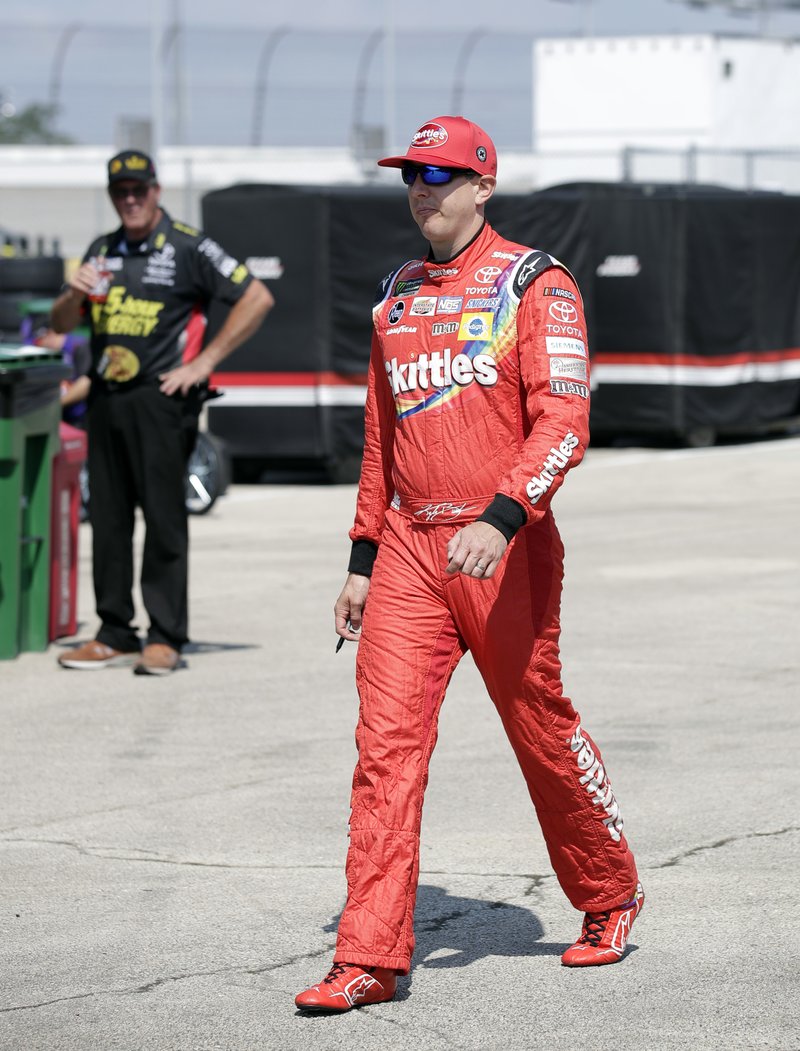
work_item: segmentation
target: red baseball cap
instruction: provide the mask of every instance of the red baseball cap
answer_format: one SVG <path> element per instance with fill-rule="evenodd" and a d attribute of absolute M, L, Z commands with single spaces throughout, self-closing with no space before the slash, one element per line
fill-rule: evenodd
<path fill-rule="evenodd" d="M 377 162 L 379 166 L 399 168 L 408 163 L 469 169 L 482 174 L 495 176 L 497 171 L 497 158 L 494 144 L 486 132 L 476 124 L 460 116 L 440 116 L 426 122 L 415 133 L 405 155 L 385 158 Z"/>

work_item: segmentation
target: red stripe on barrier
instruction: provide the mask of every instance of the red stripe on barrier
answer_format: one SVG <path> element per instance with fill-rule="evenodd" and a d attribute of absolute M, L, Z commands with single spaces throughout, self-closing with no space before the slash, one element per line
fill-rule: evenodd
<path fill-rule="evenodd" d="M 740 352 L 735 354 L 707 356 L 663 353 L 649 353 L 601 352 L 591 356 L 591 364 L 612 365 L 672 366 L 677 365 L 692 367 L 707 367 L 724 366 L 763 362 L 776 362 L 800 360 L 800 348 L 788 348 L 783 350 L 774 350 L 759 352 Z"/>

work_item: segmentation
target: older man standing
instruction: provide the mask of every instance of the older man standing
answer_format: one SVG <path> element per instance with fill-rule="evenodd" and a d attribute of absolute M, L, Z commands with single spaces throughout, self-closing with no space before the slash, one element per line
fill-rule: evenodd
<path fill-rule="evenodd" d="M 188 536 L 183 477 L 196 434 L 199 409 L 213 368 L 257 330 L 274 301 L 268 290 L 205 234 L 171 218 L 160 205 L 160 188 L 151 157 L 129 149 L 108 161 L 108 192 L 122 226 L 92 242 L 81 265 L 51 310 L 54 329 L 68 332 L 85 320 L 91 327 L 92 364 L 88 430 L 95 599 L 101 624 L 95 639 L 59 657 L 62 667 L 83 670 L 133 665 L 136 674 L 167 675 L 180 665 L 180 651 L 188 639 Z M 142 596 L 150 621 L 143 650 L 133 620 L 133 526 L 136 505 L 142 508 L 146 529 L 141 575 Z M 199 346 L 205 313 L 213 298 L 232 307 L 222 328 L 201 351 Z"/>
<path fill-rule="evenodd" d="M 366 439 L 347 580 L 335 606 L 336 630 L 343 640 L 360 641 L 356 672 L 360 703 L 347 870 L 348 897 L 339 925 L 333 968 L 323 980 L 295 997 L 299 1009 L 337 1011 L 393 999 L 397 975 L 409 971 L 414 943 L 413 914 L 418 877 L 421 810 L 440 706 L 455 665 L 470 650 L 520 763 L 561 887 L 584 918 L 581 936 L 561 957 L 568 967 L 619 961 L 644 897 L 622 829 L 622 818 L 600 754 L 562 688 L 559 644 L 563 549 L 549 504 L 568 471 L 581 461 L 588 442 L 589 366 L 581 296 L 569 272 L 552 256 L 500 238 L 484 220 L 484 208 L 496 186 L 496 149 L 484 130 L 462 117 L 442 116 L 418 129 L 406 154 L 378 162 L 401 170 L 413 217 L 431 247 L 426 258 L 407 262 L 382 282 L 376 300 L 366 418 Z"/>

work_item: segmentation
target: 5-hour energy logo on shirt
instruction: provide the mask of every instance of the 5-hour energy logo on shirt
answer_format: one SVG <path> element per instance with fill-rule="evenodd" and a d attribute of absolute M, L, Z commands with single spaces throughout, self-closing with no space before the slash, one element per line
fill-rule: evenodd
<path fill-rule="evenodd" d="M 126 287 L 116 285 L 111 287 L 105 302 L 91 304 L 92 322 L 96 334 L 103 334 L 147 337 L 151 335 L 158 323 L 160 313 L 164 308 L 165 303 L 139 299 L 126 294 Z"/>

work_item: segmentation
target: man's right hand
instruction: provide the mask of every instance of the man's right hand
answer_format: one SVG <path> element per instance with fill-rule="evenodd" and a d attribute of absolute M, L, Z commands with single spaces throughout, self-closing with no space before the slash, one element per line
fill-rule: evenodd
<path fill-rule="evenodd" d="M 51 311 L 51 326 L 58 333 L 70 332 L 80 323 L 84 301 L 100 280 L 100 275 L 96 268 L 90 263 L 86 262 L 79 267 L 69 280 L 64 291 L 56 298 Z"/>
<path fill-rule="evenodd" d="M 88 295 L 100 280 L 100 273 L 91 263 L 85 262 L 77 269 L 68 283 L 70 290 L 76 293 L 82 298 Z"/>
<path fill-rule="evenodd" d="M 347 577 L 345 584 L 334 606 L 335 620 L 335 629 L 337 634 L 348 641 L 358 641 L 362 623 L 362 618 L 370 583 L 370 578 L 359 574 L 350 573 Z"/>

